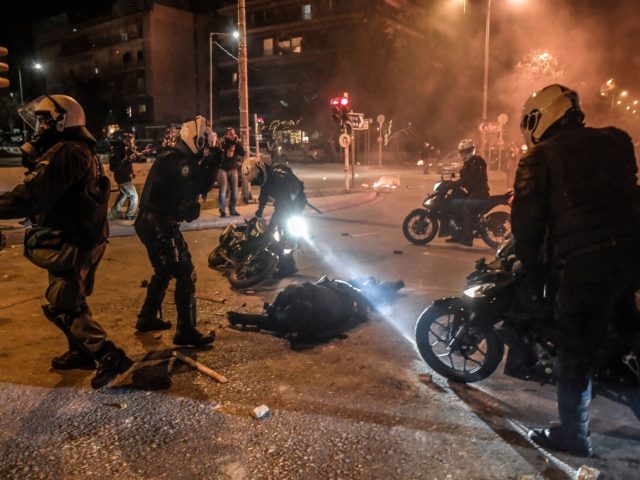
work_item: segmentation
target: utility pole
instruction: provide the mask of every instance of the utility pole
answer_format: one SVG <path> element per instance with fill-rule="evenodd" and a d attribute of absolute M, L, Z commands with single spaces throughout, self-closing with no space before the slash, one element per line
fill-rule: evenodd
<path fill-rule="evenodd" d="M 210 125 L 213 129 L 213 68 L 213 52 L 212 48 L 213 42 L 213 32 L 210 32 L 209 35 L 209 119 Z"/>
<path fill-rule="evenodd" d="M 247 47 L 246 30 L 246 4 L 245 0 L 238 0 L 238 27 L 239 35 L 238 62 L 239 84 L 239 103 L 240 125 L 240 136 L 245 147 L 245 151 L 248 155 L 250 143 L 249 122 L 248 89 Z"/>

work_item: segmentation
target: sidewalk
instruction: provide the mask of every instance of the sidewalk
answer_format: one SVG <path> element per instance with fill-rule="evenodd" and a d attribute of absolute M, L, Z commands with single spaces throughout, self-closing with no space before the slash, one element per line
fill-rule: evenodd
<path fill-rule="evenodd" d="M 373 201 L 378 194 L 374 191 L 355 191 L 351 193 L 338 193 L 345 191 L 342 189 L 328 189 L 309 192 L 309 202 L 324 213 L 352 207 Z M 253 217 L 257 208 L 256 202 L 245 206 L 242 202 L 236 207 L 241 216 L 228 216 L 221 218 L 217 208 L 202 210 L 199 218 L 190 223 L 184 222 L 181 226 L 181 231 L 201 230 L 215 228 L 223 228 L 232 223 L 241 224 L 247 219 Z M 7 237 L 7 244 L 22 244 L 26 227 L 19 224 L 19 220 L 1 220 L 0 229 Z M 110 222 L 110 237 L 130 236 L 135 234 L 132 220 L 116 220 Z M 265 210 L 264 217 L 266 221 L 270 217 L 273 207 L 269 205 Z M 304 215 L 318 215 L 318 213 L 307 207 Z"/>

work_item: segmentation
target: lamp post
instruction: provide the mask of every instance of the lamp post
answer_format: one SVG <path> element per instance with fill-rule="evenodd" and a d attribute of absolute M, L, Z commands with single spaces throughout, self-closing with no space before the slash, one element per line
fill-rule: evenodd
<path fill-rule="evenodd" d="M 213 125 L 213 88 L 212 90 L 213 82 L 213 36 L 232 37 L 236 39 L 240 36 L 236 30 L 232 33 L 214 32 L 209 32 L 209 120 L 212 127 Z"/>
<path fill-rule="evenodd" d="M 240 126 L 240 134 L 245 150 L 247 157 L 250 144 L 249 127 L 248 85 L 247 56 L 246 29 L 246 5 L 245 0 L 238 0 L 238 26 L 239 36 L 238 59 L 239 89 L 239 104 Z"/>
<path fill-rule="evenodd" d="M 490 38 L 490 30 L 491 10 L 492 0 L 488 0 L 485 33 L 485 41 L 484 64 L 484 72 L 483 93 L 482 116 L 482 121 L 485 122 L 487 118 L 488 98 L 488 89 L 489 67 L 489 56 L 490 48 L 489 50 Z"/>

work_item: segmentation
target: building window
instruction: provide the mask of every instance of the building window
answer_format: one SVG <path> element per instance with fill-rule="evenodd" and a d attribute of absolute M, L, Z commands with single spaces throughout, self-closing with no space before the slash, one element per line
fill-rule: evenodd
<path fill-rule="evenodd" d="M 291 49 L 292 53 L 301 53 L 302 49 L 302 39 L 301 35 L 296 37 L 292 37 L 291 40 Z"/>
<path fill-rule="evenodd" d="M 132 118 L 132 107 L 130 106 L 129 105 L 126 109 L 126 113 L 129 118 Z"/>
<path fill-rule="evenodd" d="M 96 65 L 96 67 L 94 67 L 94 72 L 95 74 L 99 74 L 99 69 Z"/>
<path fill-rule="evenodd" d="M 286 38 L 278 40 L 278 46 L 281 53 L 294 53 L 299 54 L 302 50 L 302 36 L 295 36 L 297 37 Z"/>
<path fill-rule="evenodd" d="M 263 53 L 265 56 L 269 55 L 269 56 L 274 54 L 274 39 L 270 37 L 268 38 L 263 39 Z"/>
<path fill-rule="evenodd" d="M 139 105 L 138 106 L 138 112 L 139 114 L 143 114 L 146 113 L 146 104 L 141 104 Z"/>
<path fill-rule="evenodd" d="M 131 56 L 130 52 L 127 52 L 123 54 L 123 63 L 124 65 L 128 65 L 131 61 Z"/>
<path fill-rule="evenodd" d="M 302 7 L 302 16 L 303 20 L 311 20 L 312 18 L 312 8 L 311 4 L 303 4 Z"/>
<path fill-rule="evenodd" d="M 143 61 L 144 59 L 144 55 L 143 50 L 138 50 L 137 53 L 137 60 L 139 63 Z"/>
<path fill-rule="evenodd" d="M 128 35 L 125 29 L 121 29 L 120 32 L 120 37 L 121 41 L 127 41 L 128 39 Z"/>
<path fill-rule="evenodd" d="M 143 92 L 145 89 L 145 79 L 143 76 L 141 76 L 136 79 L 137 87 L 138 92 Z"/>

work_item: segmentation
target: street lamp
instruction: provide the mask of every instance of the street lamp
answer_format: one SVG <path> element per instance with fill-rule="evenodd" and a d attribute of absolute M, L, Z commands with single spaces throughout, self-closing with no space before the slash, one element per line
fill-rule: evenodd
<path fill-rule="evenodd" d="M 209 120 L 212 127 L 213 125 L 213 96 L 212 92 L 213 78 L 213 37 L 216 36 L 226 37 L 230 37 L 237 40 L 239 37 L 239 31 L 234 31 L 233 33 L 213 32 L 209 32 Z"/>
<path fill-rule="evenodd" d="M 490 34 L 491 12 L 492 0 L 487 0 L 487 11 L 485 33 L 484 71 L 483 93 L 482 116 L 482 121 L 485 122 L 487 118 L 488 96 L 489 63 L 490 43 Z M 527 0 L 510 0 L 511 3 L 516 4 L 524 3 Z"/>

